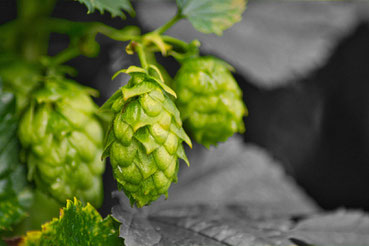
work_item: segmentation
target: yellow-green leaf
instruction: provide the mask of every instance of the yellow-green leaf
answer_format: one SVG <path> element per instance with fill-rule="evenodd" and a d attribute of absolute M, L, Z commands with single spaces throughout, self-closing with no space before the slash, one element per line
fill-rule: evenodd
<path fill-rule="evenodd" d="M 29 246 L 48 245 L 67 245 L 71 246 L 84 245 L 119 245 L 123 245 L 123 239 L 118 237 L 119 229 L 119 222 L 109 216 L 104 219 L 101 216 L 89 203 L 85 206 L 75 198 L 73 202 L 68 199 L 66 207 L 61 210 L 59 218 L 55 218 L 50 222 L 43 225 L 41 231 L 30 231 L 23 239 L 21 245 Z"/>

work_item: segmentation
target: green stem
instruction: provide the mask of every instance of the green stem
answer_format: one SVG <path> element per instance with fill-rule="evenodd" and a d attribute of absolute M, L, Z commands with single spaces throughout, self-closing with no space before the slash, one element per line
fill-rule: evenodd
<path fill-rule="evenodd" d="M 134 29 L 133 27 L 130 29 L 126 28 L 121 30 L 116 29 L 107 25 L 100 23 L 96 23 L 96 31 L 114 40 L 119 41 L 126 41 L 135 39 L 139 34 L 139 29 Z"/>
<path fill-rule="evenodd" d="M 184 41 L 178 39 L 171 36 L 162 35 L 162 37 L 163 41 L 167 43 L 177 47 L 184 50 L 185 52 L 188 48 L 188 43 Z"/>
<path fill-rule="evenodd" d="M 56 1 L 57 0 L 18 0 L 17 3 L 18 18 L 21 19 L 28 20 L 37 18 L 50 16 L 52 11 L 53 11 Z"/>
<path fill-rule="evenodd" d="M 70 47 L 65 49 L 59 53 L 51 59 L 52 65 L 59 65 L 64 63 L 80 55 L 80 50 L 76 47 Z"/>
<path fill-rule="evenodd" d="M 119 30 L 99 22 L 76 22 L 63 19 L 55 18 L 48 18 L 39 23 L 51 32 L 55 32 L 60 33 L 67 34 L 71 36 L 76 34 L 80 35 L 87 34 L 82 32 L 88 32 L 93 34 L 100 33 L 114 40 L 119 41 L 126 41 L 134 39 L 138 36 L 140 31 L 139 28 L 129 27 Z"/>
<path fill-rule="evenodd" d="M 21 54 L 29 61 L 35 61 L 41 57 L 47 54 L 49 36 L 49 32 L 43 29 L 43 27 L 36 24 L 39 19 L 46 18 L 51 15 L 51 13 L 55 5 L 56 0 L 18 0 L 17 4 L 18 12 L 18 16 L 17 18 L 20 22 L 22 28 L 19 31 L 19 42 Z"/>
<path fill-rule="evenodd" d="M 176 15 L 165 24 L 162 26 L 158 28 L 153 32 L 155 32 L 159 34 L 163 34 L 164 33 L 175 24 L 181 19 L 184 17 L 181 14 L 177 13 Z"/>
<path fill-rule="evenodd" d="M 148 68 L 148 64 L 146 56 L 143 45 L 139 43 L 135 43 L 135 51 L 137 52 L 141 65 L 144 69 L 147 69 Z"/>

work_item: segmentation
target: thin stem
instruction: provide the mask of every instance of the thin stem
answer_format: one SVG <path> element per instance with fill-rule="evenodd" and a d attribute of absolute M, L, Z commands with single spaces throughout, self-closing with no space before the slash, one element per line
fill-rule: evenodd
<path fill-rule="evenodd" d="M 133 27 L 127 28 L 127 27 L 121 30 L 114 28 L 99 22 L 76 22 L 63 19 L 55 18 L 49 18 L 44 20 L 42 24 L 51 32 L 63 33 L 64 34 L 74 35 L 77 33 L 82 34 L 82 32 L 100 33 L 114 40 L 119 41 L 126 41 L 134 39 L 135 37 L 139 35 L 139 29 Z"/>
<path fill-rule="evenodd" d="M 53 65 L 59 65 L 64 63 L 80 55 L 80 50 L 76 47 L 70 47 L 65 49 L 52 58 L 52 60 L 51 60 Z"/>
<path fill-rule="evenodd" d="M 137 52 L 141 65 L 144 69 L 147 69 L 148 68 L 148 64 L 145 52 L 142 44 L 138 43 L 134 43 L 134 47 L 136 52 Z"/>
<path fill-rule="evenodd" d="M 17 20 L 21 21 L 22 27 L 19 31 L 21 36 L 20 40 L 20 47 L 21 53 L 27 60 L 34 61 L 47 54 L 47 50 L 49 38 L 49 32 L 45 30 L 40 26 L 35 24 L 38 20 L 42 18 L 46 18 L 51 15 L 51 13 L 55 6 L 56 0 L 17 0 L 18 15 Z"/>
<path fill-rule="evenodd" d="M 188 48 L 188 43 L 184 41 L 178 39 L 171 36 L 162 35 L 162 40 L 163 38 L 164 42 L 171 44 L 178 47 L 179 48 L 184 50 L 185 52 Z"/>
<path fill-rule="evenodd" d="M 178 12 L 176 15 L 165 24 L 162 26 L 156 29 L 154 32 L 161 34 L 165 33 L 165 32 L 175 24 L 181 19 L 184 17 L 180 14 Z"/>
<path fill-rule="evenodd" d="M 18 0 L 17 3 L 17 8 L 18 18 L 21 19 L 26 20 L 28 21 L 32 19 L 46 17 L 50 16 L 53 10 L 56 3 L 56 0 Z"/>
<path fill-rule="evenodd" d="M 121 30 L 116 29 L 107 25 L 100 23 L 96 23 L 96 31 L 114 40 L 119 41 L 126 41 L 135 39 L 139 34 L 139 30 L 138 28 L 136 29 L 132 28 L 130 29 L 126 28 Z"/>

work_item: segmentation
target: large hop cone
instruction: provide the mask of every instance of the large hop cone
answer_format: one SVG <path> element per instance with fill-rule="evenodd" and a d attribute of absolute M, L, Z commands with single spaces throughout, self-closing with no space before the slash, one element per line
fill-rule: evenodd
<path fill-rule="evenodd" d="M 230 66 L 225 62 L 213 57 L 199 57 L 185 60 L 178 72 L 173 83 L 173 87 L 178 96 L 176 103 L 180 111 L 185 128 L 196 141 L 208 147 L 213 144 L 214 145 L 221 141 L 225 141 L 236 132 L 244 132 L 243 116 L 247 114 L 247 110 L 242 100 L 242 92 L 238 86 L 230 71 Z"/>
<path fill-rule="evenodd" d="M 172 182 L 176 182 L 179 163 L 178 157 L 188 162 L 182 144 L 182 140 L 191 146 L 191 141 L 183 130 L 179 112 L 169 94 L 175 96 L 174 92 L 165 85 L 158 70 L 151 65 L 148 70 L 132 66 L 127 70 L 122 70 L 132 76 L 127 85 L 118 90 L 103 106 L 114 111 L 115 115 L 106 143 L 103 157 L 109 156 L 112 164 L 114 175 L 123 190 L 129 198 L 132 204 L 136 203 L 137 207 L 141 207 L 150 203 L 164 194 L 166 196 Z"/>
<path fill-rule="evenodd" d="M 37 187 L 45 191 L 61 202 L 65 202 L 67 198 L 71 199 L 75 196 L 82 200 L 87 201 L 98 207 L 102 201 L 102 174 L 104 170 L 104 163 L 101 159 L 103 136 L 103 129 L 95 115 L 97 108 L 89 94 L 93 90 L 61 78 L 54 78 L 46 81 L 43 86 L 32 93 L 32 101 L 21 119 L 18 133 L 25 155 L 25 160 L 28 166 L 28 179 L 35 180 Z"/>

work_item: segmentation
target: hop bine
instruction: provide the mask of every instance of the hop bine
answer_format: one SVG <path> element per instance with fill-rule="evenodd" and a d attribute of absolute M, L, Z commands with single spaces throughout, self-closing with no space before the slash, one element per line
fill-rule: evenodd
<path fill-rule="evenodd" d="M 102 174 L 104 170 L 104 164 L 100 158 L 102 152 L 103 130 L 96 116 L 97 107 L 90 97 L 93 90 L 60 77 L 47 78 L 40 88 L 33 92 L 31 102 L 20 122 L 18 134 L 23 148 L 24 158 L 28 166 L 28 179 L 34 180 L 38 188 L 46 192 L 59 201 L 64 203 L 67 199 L 75 196 L 84 201 L 88 201 L 98 207 L 102 201 Z"/>
<path fill-rule="evenodd" d="M 236 132 L 244 132 L 245 129 L 242 117 L 247 115 L 247 109 L 242 100 L 242 92 L 238 86 L 230 71 L 232 67 L 223 61 L 213 57 L 198 57 L 186 59 L 177 73 L 173 84 L 173 88 L 179 97 L 176 103 L 180 111 L 185 128 L 196 141 L 206 146 L 215 145 L 219 142 L 225 141 Z"/>
<path fill-rule="evenodd" d="M 180 158 L 189 164 L 182 145 L 183 140 L 191 147 L 191 141 L 183 129 L 180 114 L 171 97 L 176 95 L 164 82 L 157 68 L 151 65 L 146 69 L 133 66 L 123 71 L 132 76 L 127 85 L 120 88 L 101 108 L 112 110 L 115 114 L 106 142 L 103 157 L 109 156 L 113 169 L 114 175 L 122 189 L 129 198 L 133 206 L 135 202 L 138 208 L 149 204 L 163 195 L 167 196 L 169 188 L 172 182 L 176 182 Z"/>

